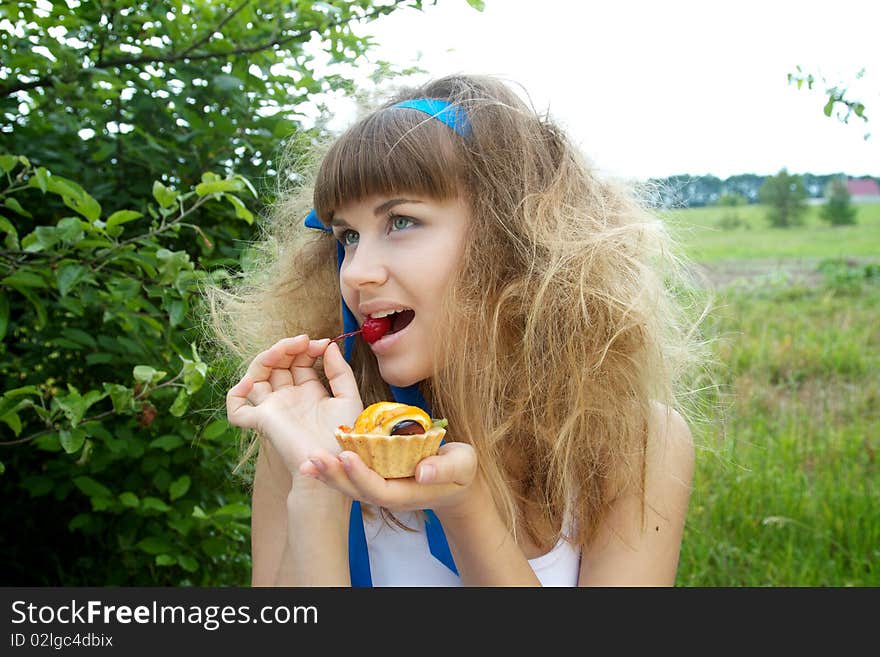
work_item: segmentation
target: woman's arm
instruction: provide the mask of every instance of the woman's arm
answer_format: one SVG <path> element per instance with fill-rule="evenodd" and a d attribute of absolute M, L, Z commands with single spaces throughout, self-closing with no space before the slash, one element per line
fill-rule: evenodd
<path fill-rule="evenodd" d="M 260 446 L 255 471 L 252 498 L 251 531 L 252 571 L 252 586 L 274 586 L 287 543 L 286 501 L 292 487 L 291 473 L 284 466 L 279 456 L 275 454 L 270 442 L 260 436 Z"/>
<path fill-rule="evenodd" d="M 348 563 L 348 525 L 351 500 L 340 493 L 306 477 L 292 477 L 268 441 L 263 439 L 255 472 L 252 517 L 252 586 L 350 586 Z"/>
<path fill-rule="evenodd" d="M 689 428 L 678 413 L 658 404 L 651 415 L 646 462 L 644 524 L 638 491 L 626 491 L 617 498 L 608 517 L 591 542 L 582 552 L 579 586 L 674 586 L 693 475 L 694 461 L 694 446 Z"/>
<path fill-rule="evenodd" d="M 442 524 L 462 582 L 463 586 L 542 586 L 528 561 L 508 530 L 487 490 L 479 478 L 474 484 L 474 494 L 469 500 L 467 509 L 436 510 Z"/>

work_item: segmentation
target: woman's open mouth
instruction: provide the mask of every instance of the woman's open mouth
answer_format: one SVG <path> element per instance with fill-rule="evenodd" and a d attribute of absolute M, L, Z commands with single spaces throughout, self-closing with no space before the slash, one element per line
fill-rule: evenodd
<path fill-rule="evenodd" d="M 377 341 L 370 344 L 370 347 L 376 355 L 383 355 L 392 349 L 402 338 L 406 332 L 406 328 L 413 322 L 415 315 L 415 311 L 407 309 L 390 315 L 391 323 L 389 331 L 381 338 Z"/>

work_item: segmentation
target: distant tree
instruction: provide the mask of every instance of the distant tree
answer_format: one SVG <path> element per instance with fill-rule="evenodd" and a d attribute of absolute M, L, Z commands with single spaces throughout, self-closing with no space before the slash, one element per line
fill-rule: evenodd
<path fill-rule="evenodd" d="M 856 216 L 857 212 L 851 203 L 851 197 L 845 179 L 841 178 L 835 178 L 830 181 L 826 189 L 826 202 L 823 206 L 820 213 L 821 218 L 833 225 L 851 225 L 856 223 Z"/>
<path fill-rule="evenodd" d="M 786 168 L 782 168 L 775 176 L 769 176 L 759 190 L 759 200 L 768 206 L 767 219 L 773 227 L 788 227 L 802 223 L 802 216 L 806 208 L 805 201 L 807 194 L 800 176 L 788 173 Z"/>
<path fill-rule="evenodd" d="M 747 199 L 741 194 L 734 192 L 726 192 L 717 198 L 716 205 L 724 207 L 738 207 L 747 203 Z"/>

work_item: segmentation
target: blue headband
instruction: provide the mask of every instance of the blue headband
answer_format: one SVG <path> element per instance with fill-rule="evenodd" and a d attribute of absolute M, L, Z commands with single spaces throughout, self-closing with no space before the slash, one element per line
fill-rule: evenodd
<path fill-rule="evenodd" d="M 371 587 L 372 583 L 368 550 L 360 505 L 359 501 L 354 501 L 351 510 L 349 529 L 349 562 L 352 587 Z M 440 121 L 464 138 L 471 136 L 471 127 L 466 112 L 446 101 L 435 99 L 414 99 L 397 103 L 391 107 L 414 109 Z M 427 540 L 431 554 L 454 572 L 458 573 L 441 524 L 432 510 L 425 510 Z M 431 416 L 431 412 L 417 384 L 404 387 L 390 386 L 394 399 L 399 402 L 420 407 Z M 355 332 L 360 328 L 355 317 L 342 299 L 343 333 Z M 330 228 L 322 224 L 313 208 L 306 217 L 304 223 L 306 227 L 331 232 Z M 343 351 L 346 362 L 350 359 L 356 336 L 345 337 Z M 337 263 L 340 270 L 344 259 L 344 247 L 337 241 Z"/>

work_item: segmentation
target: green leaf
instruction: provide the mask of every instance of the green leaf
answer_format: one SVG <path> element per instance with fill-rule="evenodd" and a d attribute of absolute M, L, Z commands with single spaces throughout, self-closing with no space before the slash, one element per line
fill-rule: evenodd
<path fill-rule="evenodd" d="M 136 545 L 137 548 L 148 554 L 156 555 L 170 552 L 174 550 L 174 546 L 166 539 L 160 536 L 153 536 L 141 540 Z"/>
<path fill-rule="evenodd" d="M 57 237 L 67 243 L 72 245 L 76 244 L 84 238 L 83 223 L 78 217 L 65 217 L 58 222 L 56 230 Z"/>
<path fill-rule="evenodd" d="M 176 299 L 170 302 L 169 317 L 172 328 L 178 326 L 185 320 L 187 309 L 187 304 L 183 301 L 179 299 Z"/>
<path fill-rule="evenodd" d="M 181 389 L 178 393 L 172 405 L 169 410 L 170 414 L 175 417 L 182 417 L 185 413 L 189 404 L 190 396 L 186 389 Z"/>
<path fill-rule="evenodd" d="M 826 117 L 830 117 L 832 113 L 834 104 L 836 100 L 834 96 L 830 96 L 825 106 L 824 107 L 823 111 Z"/>
<path fill-rule="evenodd" d="M 45 288 L 49 286 L 45 279 L 35 273 L 28 271 L 19 270 L 13 274 L 2 279 L 0 283 L 17 288 Z"/>
<path fill-rule="evenodd" d="M 20 419 L 15 412 L 10 411 L 3 416 L 0 420 L 10 427 L 16 436 L 20 436 L 22 429 L 22 424 Z"/>
<path fill-rule="evenodd" d="M 57 227 L 53 226 L 38 226 L 29 234 L 24 237 L 21 241 L 21 245 L 24 251 L 31 253 L 38 252 L 49 249 L 61 240 Z"/>
<path fill-rule="evenodd" d="M 189 476 L 183 475 L 169 486 L 169 496 L 172 501 L 181 497 L 187 493 L 191 485 L 191 480 Z"/>
<path fill-rule="evenodd" d="M 70 422 L 73 427 L 76 427 L 82 419 L 86 409 L 86 405 L 85 401 L 77 390 L 72 384 L 67 384 L 70 391 L 68 395 L 58 395 L 52 399 L 52 405 L 61 409 Z"/>
<path fill-rule="evenodd" d="M 73 481 L 74 485 L 82 491 L 86 495 L 93 498 L 98 497 L 104 497 L 108 498 L 112 497 L 112 492 L 108 488 L 91 477 L 85 476 L 74 477 Z"/>
<path fill-rule="evenodd" d="M 94 337 L 80 329 L 74 328 L 64 329 L 64 336 L 85 347 L 93 349 L 97 347 L 97 343 Z"/>
<path fill-rule="evenodd" d="M 81 214 L 91 222 L 93 222 L 99 219 L 101 215 L 101 206 L 93 197 L 85 193 L 81 198 L 75 200 L 73 204 L 67 204 L 73 209 Z"/>
<path fill-rule="evenodd" d="M 2 154 L 0 157 L 0 170 L 1 168 L 5 174 L 13 170 L 19 161 L 18 157 L 16 156 L 6 154 Z"/>
<path fill-rule="evenodd" d="M 103 383 L 104 389 L 110 396 L 115 413 L 123 413 L 133 410 L 132 402 L 134 395 L 133 391 L 129 388 L 120 384 L 108 383 Z"/>
<path fill-rule="evenodd" d="M 155 562 L 157 566 L 172 566 L 176 564 L 177 560 L 172 555 L 166 554 L 160 554 L 155 556 Z"/>
<path fill-rule="evenodd" d="M 230 516 L 238 519 L 249 518 L 251 514 L 251 509 L 249 505 L 242 503 L 232 503 L 221 507 L 214 512 L 213 516 Z"/>
<path fill-rule="evenodd" d="M 16 229 L 10 221 L 4 217 L 0 216 L 0 231 L 4 232 L 17 237 L 18 234 Z"/>
<path fill-rule="evenodd" d="M 33 385 L 27 385 L 21 387 L 8 390 L 3 393 L 3 398 L 11 398 L 32 395 L 39 395 L 39 389 Z"/>
<path fill-rule="evenodd" d="M 159 204 L 161 208 L 169 208 L 173 206 L 179 194 L 178 192 L 167 187 L 159 181 L 155 181 L 152 190 L 153 196 Z"/>
<path fill-rule="evenodd" d="M 20 215 L 28 218 L 32 218 L 32 214 L 25 210 L 15 198 L 9 197 L 4 200 L 4 205 Z"/>
<path fill-rule="evenodd" d="M 184 362 L 184 383 L 189 394 L 193 394 L 201 389 L 206 379 L 208 367 L 206 363 L 202 362 L 197 362 L 182 358 Z"/>
<path fill-rule="evenodd" d="M 58 269 L 56 274 L 57 280 L 57 287 L 62 296 L 66 296 L 71 289 L 84 280 L 88 272 L 87 268 L 78 264 L 66 264 Z"/>
<path fill-rule="evenodd" d="M 28 288 L 17 287 L 18 292 L 30 302 L 37 314 L 36 328 L 41 329 L 46 326 L 48 319 L 48 314 L 42 300 Z"/>
<path fill-rule="evenodd" d="M 142 499 L 142 508 L 145 510 L 154 510 L 165 513 L 171 510 L 171 507 L 161 500 L 152 496 L 148 496 Z"/>
<path fill-rule="evenodd" d="M 466 0 L 470 6 L 478 11 L 483 12 L 485 8 L 485 2 L 482 0 Z"/>
<path fill-rule="evenodd" d="M 152 367 L 147 365 L 139 365 L 134 367 L 133 371 L 133 375 L 136 381 L 143 383 L 156 383 L 166 376 L 167 372 L 163 371 L 159 371 Z"/>
<path fill-rule="evenodd" d="M 32 186 L 38 186 L 41 191 L 45 194 L 48 190 L 48 180 L 51 174 L 43 167 L 38 167 L 34 172 L 34 177 L 29 180 L 29 184 Z"/>
<path fill-rule="evenodd" d="M 253 215 L 239 198 L 231 194 L 223 194 L 224 198 L 228 200 L 232 204 L 235 209 L 235 216 L 238 218 L 243 220 L 250 225 L 253 223 Z"/>
<path fill-rule="evenodd" d="M 239 180 L 235 179 L 227 179 L 208 182 L 203 182 L 198 184 L 195 189 L 196 194 L 200 197 L 215 193 L 234 191 L 241 191 L 244 187 L 243 183 Z"/>
<path fill-rule="evenodd" d="M 230 426 L 227 421 L 218 419 L 208 424 L 203 433 L 202 437 L 208 440 L 212 440 L 224 434 Z"/>
<path fill-rule="evenodd" d="M 168 434 L 155 439 L 149 443 L 149 447 L 152 448 L 161 449 L 166 451 L 170 451 L 184 444 L 183 440 L 179 435 Z"/>
<path fill-rule="evenodd" d="M 202 541 L 201 546 L 202 551 L 208 556 L 212 558 L 217 558 L 223 555 L 228 547 L 228 542 L 222 540 L 215 536 L 211 536 Z"/>
<path fill-rule="evenodd" d="M 198 505 L 194 505 L 193 508 L 192 516 L 198 519 L 205 520 L 209 519 L 209 517 L 202 508 Z"/>
<path fill-rule="evenodd" d="M 72 454 L 78 451 L 82 446 L 85 440 L 87 432 L 79 426 L 71 431 L 63 428 L 59 430 L 59 436 L 60 442 L 65 452 Z"/>
<path fill-rule="evenodd" d="M 115 212 L 107 219 L 106 226 L 106 232 L 110 235 L 115 237 L 121 234 L 124 229 L 120 226 L 123 224 L 138 219 L 144 215 L 142 213 L 130 210 L 121 210 L 116 212 Z"/>
<path fill-rule="evenodd" d="M 185 555 L 181 555 L 177 558 L 182 568 L 188 572 L 196 572 L 199 566 L 198 562 L 193 558 Z"/>
<path fill-rule="evenodd" d="M 127 491 L 120 494 L 118 498 L 122 505 L 129 508 L 138 508 L 140 504 L 139 498 L 133 493 L 129 491 Z"/>

